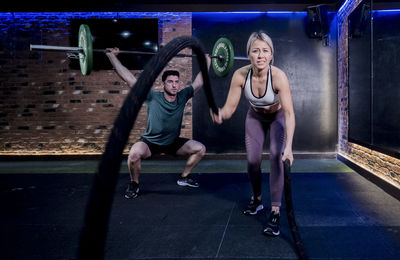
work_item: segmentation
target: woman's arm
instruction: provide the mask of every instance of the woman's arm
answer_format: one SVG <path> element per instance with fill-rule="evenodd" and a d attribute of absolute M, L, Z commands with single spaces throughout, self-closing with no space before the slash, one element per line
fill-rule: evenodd
<path fill-rule="evenodd" d="M 219 109 L 219 114 L 218 116 L 212 113 L 212 117 L 213 121 L 219 124 L 220 124 L 225 120 L 231 118 L 231 117 L 235 111 L 239 103 L 241 97 L 242 89 L 245 79 L 246 72 L 245 71 L 245 67 L 242 67 L 234 72 L 231 82 L 230 88 L 225 104 L 222 109 Z"/>
<path fill-rule="evenodd" d="M 285 138 L 286 136 L 284 152 L 282 157 L 282 161 L 289 159 L 292 165 L 294 159 L 292 149 L 293 138 L 295 129 L 295 117 L 292 98 L 288 79 L 285 73 L 281 69 L 276 68 L 276 72 L 275 81 L 275 88 L 279 91 L 279 95 L 281 104 L 284 114 L 285 118 L 286 129 Z"/>
<path fill-rule="evenodd" d="M 118 48 L 108 48 L 106 54 L 117 73 L 128 85 L 128 86 L 132 88 L 135 84 L 137 80 L 133 74 L 125 67 L 123 66 L 117 57 L 119 50 Z"/>

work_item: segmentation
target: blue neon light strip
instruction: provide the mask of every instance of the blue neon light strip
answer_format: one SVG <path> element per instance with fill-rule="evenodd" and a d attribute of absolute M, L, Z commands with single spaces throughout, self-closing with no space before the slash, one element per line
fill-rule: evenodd
<path fill-rule="evenodd" d="M 258 11 L 236 11 L 234 12 L 229 12 L 227 13 L 234 14 L 288 14 L 301 13 L 305 13 L 305 11 L 298 12 L 292 11 Z M 218 14 L 218 12 L 208 12 L 205 14 Z"/>
<path fill-rule="evenodd" d="M 239 11 L 237 12 L 193 12 L 192 15 L 193 18 L 198 17 L 202 17 L 208 21 L 207 18 L 211 21 L 225 21 L 241 19 L 249 19 L 262 16 L 268 16 L 276 18 L 287 18 L 293 16 L 302 17 L 308 14 L 304 11 L 299 12 L 287 11 L 269 11 L 265 12 L 257 11 Z"/>
<path fill-rule="evenodd" d="M 131 18 L 154 17 L 161 17 L 169 15 L 174 15 L 191 14 L 189 13 L 181 12 L 177 13 L 161 12 L 17 12 L 13 13 L 9 12 L 7 13 L 0 13 L 0 18 L 7 18 L 14 17 L 12 18 L 33 17 L 52 17 L 56 16 L 62 19 L 63 18 L 79 17 L 86 18 L 92 17 L 107 18 Z M 193 14 L 199 15 L 203 14 L 206 15 L 243 14 L 268 14 L 272 15 L 279 14 L 285 15 L 300 14 L 304 14 L 307 12 L 305 11 L 241 11 L 233 12 L 198 12 L 200 13 L 193 12 Z M 390 9 L 388 10 L 373 10 L 373 12 L 400 12 L 400 9 Z M 338 13 L 340 13 L 346 5 L 351 4 L 348 3 L 356 0 L 346 0 L 344 4 L 339 8 Z"/>
<path fill-rule="evenodd" d="M 0 17 L 28 17 L 32 16 L 36 17 L 39 16 L 46 17 L 53 16 L 57 16 L 66 18 L 79 16 L 82 17 L 92 17 L 113 18 L 127 18 L 142 17 L 147 16 L 156 17 L 168 15 L 174 15 L 189 14 L 191 13 L 179 12 L 175 13 L 165 12 L 10 12 L 6 13 L 0 13 Z M 304 11 L 243 11 L 238 11 L 236 12 L 198 12 L 200 13 L 192 12 L 198 14 L 202 13 L 205 14 L 294 14 L 299 13 L 297 14 L 307 13 Z"/>
<path fill-rule="evenodd" d="M 390 9 L 386 10 L 373 10 L 373 13 L 379 13 L 383 12 L 381 13 L 386 13 L 390 12 L 392 13 L 396 12 L 400 12 L 400 9 Z"/>

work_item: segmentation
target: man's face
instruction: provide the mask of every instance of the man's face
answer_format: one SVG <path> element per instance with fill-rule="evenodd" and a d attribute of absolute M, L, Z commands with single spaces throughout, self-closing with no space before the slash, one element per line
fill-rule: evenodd
<path fill-rule="evenodd" d="M 174 75 L 169 75 L 166 79 L 164 83 L 164 90 L 166 93 L 167 94 L 171 96 L 175 96 L 178 92 L 180 87 L 179 82 L 179 77 Z"/>

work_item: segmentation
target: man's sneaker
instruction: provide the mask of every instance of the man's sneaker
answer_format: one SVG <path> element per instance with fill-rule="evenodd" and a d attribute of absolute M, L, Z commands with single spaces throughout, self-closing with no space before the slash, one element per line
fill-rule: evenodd
<path fill-rule="evenodd" d="M 252 197 L 250 202 L 246 209 L 243 213 L 246 215 L 256 215 L 259 211 L 263 210 L 263 205 L 261 200 L 255 199 Z"/>
<path fill-rule="evenodd" d="M 189 175 L 185 177 L 180 176 L 178 180 L 177 179 L 177 184 L 181 186 L 184 186 L 195 187 L 195 188 L 199 187 L 199 183 L 197 182 L 193 179 L 192 179 L 190 175 Z"/>
<path fill-rule="evenodd" d="M 125 198 L 129 199 L 138 197 L 139 191 L 139 186 L 137 182 L 131 181 L 128 185 L 128 186 L 125 192 Z"/>
<path fill-rule="evenodd" d="M 265 235 L 272 236 L 278 236 L 280 233 L 280 215 L 278 211 L 274 211 L 270 214 L 268 223 L 266 227 L 263 232 L 264 232 Z"/>

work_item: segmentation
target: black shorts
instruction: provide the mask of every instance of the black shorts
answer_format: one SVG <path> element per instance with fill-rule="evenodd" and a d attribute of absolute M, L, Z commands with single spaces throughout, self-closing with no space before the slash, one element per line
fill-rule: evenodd
<path fill-rule="evenodd" d="M 142 137 L 138 140 L 147 144 L 149 148 L 152 155 L 157 154 L 166 153 L 164 154 L 176 155 L 177 151 L 188 141 L 191 139 L 185 138 L 183 138 L 179 137 L 174 140 L 174 142 L 168 145 L 158 145 L 150 142 L 146 139 Z"/>

